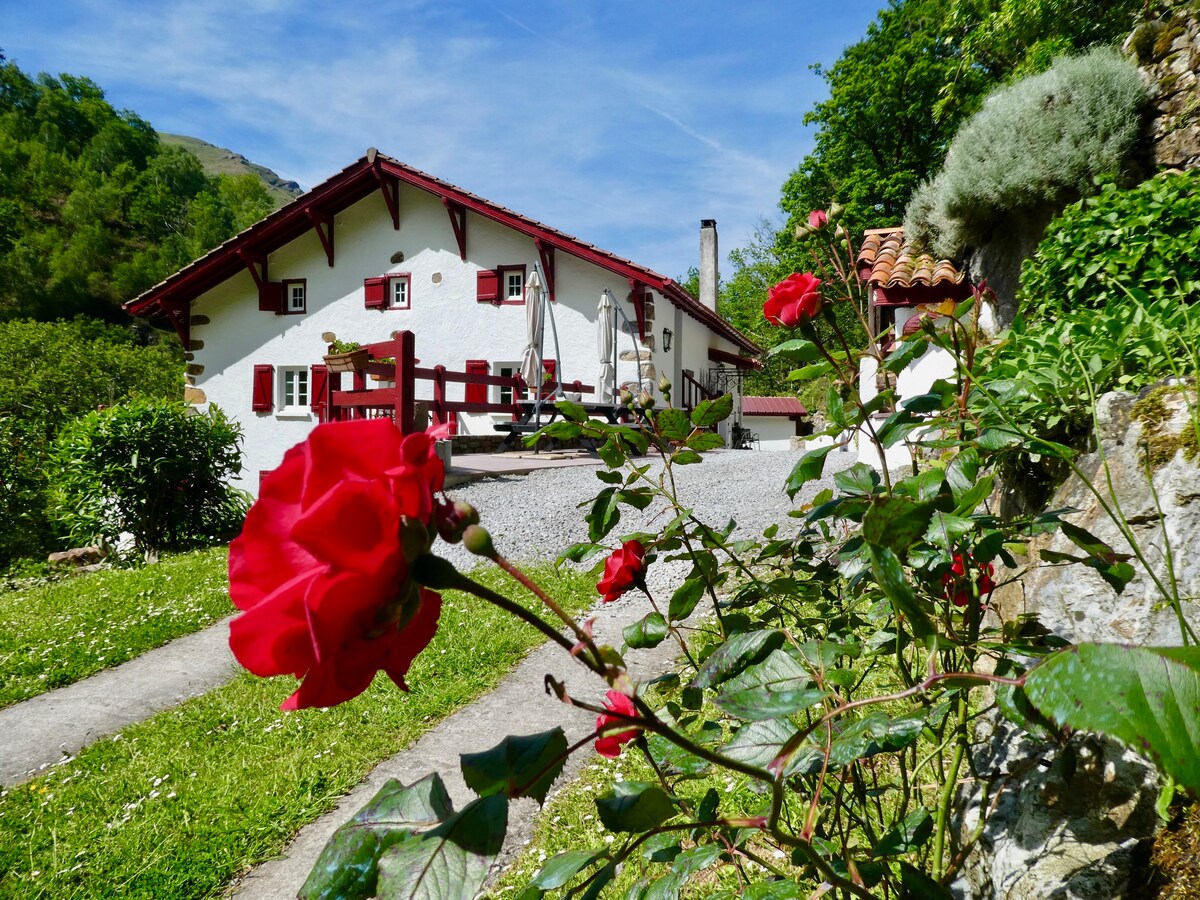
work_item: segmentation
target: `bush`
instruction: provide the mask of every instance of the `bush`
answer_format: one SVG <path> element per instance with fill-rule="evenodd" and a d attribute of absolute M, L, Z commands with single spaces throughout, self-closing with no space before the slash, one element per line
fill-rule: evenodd
<path fill-rule="evenodd" d="M 0 323 L 0 413 L 28 422 L 40 422 L 46 437 L 52 439 L 63 424 L 102 405 L 114 405 L 135 397 L 176 399 L 183 393 L 183 363 L 180 348 L 163 343 L 146 346 L 132 330 L 85 318 L 78 318 L 68 322 L 39 322 L 19 320 Z"/>
<path fill-rule="evenodd" d="M 48 450 L 47 438 L 37 424 L 12 417 L 0 417 L 0 565 L 17 558 L 40 556 L 50 543 L 51 531 L 46 515 L 47 497 L 45 462 Z"/>
<path fill-rule="evenodd" d="M 228 486 L 227 478 L 240 472 L 240 428 L 213 406 L 205 416 L 196 414 L 180 403 L 165 401 L 137 401 L 89 414 L 63 428 L 56 445 L 55 470 L 50 477 L 54 505 L 51 513 L 77 544 L 99 539 L 114 544 L 122 533 L 132 533 L 137 548 L 150 555 L 165 549 L 181 549 L 229 539 L 239 528 L 247 506 L 247 495 Z"/>
<path fill-rule="evenodd" d="M 1047 234 L 1034 255 L 1022 266 L 1021 291 L 1028 316 L 1037 318 L 1085 308 L 1100 309 L 1111 301 L 1128 302 L 1128 291 L 1142 290 L 1151 301 L 1173 296 L 1193 303 L 1200 295 L 1200 263 L 1195 256 L 1195 247 L 1200 241 L 1200 170 L 1181 173 L 1163 173 L 1129 190 L 1120 190 L 1112 182 L 1102 184 L 1100 194 L 1069 206 L 1047 229 Z"/>
<path fill-rule="evenodd" d="M 917 190 L 906 214 L 906 230 L 941 256 L 956 257 L 969 245 L 981 243 L 1008 212 L 1054 209 L 1092 191 L 1096 175 L 1124 172 L 1140 132 L 1140 108 L 1147 94 L 1135 66 L 1111 49 L 1099 49 L 1082 56 L 1061 58 L 1046 72 L 1022 80 L 989 96 L 982 109 L 955 134 L 940 174 Z"/>

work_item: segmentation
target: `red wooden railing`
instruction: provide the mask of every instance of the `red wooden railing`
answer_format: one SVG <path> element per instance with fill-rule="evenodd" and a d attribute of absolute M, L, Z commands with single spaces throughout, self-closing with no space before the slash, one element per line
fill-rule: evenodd
<path fill-rule="evenodd" d="M 452 371 L 443 366 L 418 367 L 415 352 L 415 336 L 411 331 L 396 332 L 392 340 L 364 345 L 371 355 L 371 360 L 364 371 L 351 373 L 353 386 L 348 390 L 342 390 L 341 373 L 329 371 L 325 398 L 318 405 L 321 422 L 361 418 L 392 417 L 404 434 L 414 431 L 414 407 L 417 402 L 428 405 L 434 425 L 446 424 L 455 413 L 508 413 L 515 420 L 522 411 L 517 402 L 499 403 L 472 401 L 462 400 L 449 399 L 447 387 L 452 384 L 510 387 L 513 397 L 522 397 L 528 388 L 520 375 L 501 376 Z M 394 387 L 366 388 L 367 374 L 380 376 L 395 383 Z M 416 399 L 417 380 L 432 382 L 432 399 Z M 563 390 L 581 393 L 594 393 L 595 388 L 577 381 L 563 384 Z M 549 380 L 541 385 L 542 398 L 549 398 L 560 385 Z"/>

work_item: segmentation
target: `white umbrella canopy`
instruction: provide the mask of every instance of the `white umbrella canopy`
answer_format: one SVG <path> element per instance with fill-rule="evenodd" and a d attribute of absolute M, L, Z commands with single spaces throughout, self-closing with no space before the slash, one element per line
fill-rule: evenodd
<path fill-rule="evenodd" d="M 538 271 L 535 267 L 527 281 L 525 298 L 527 323 L 527 341 L 523 354 L 520 372 L 536 398 L 542 383 L 542 376 L 540 367 L 543 295 L 542 282 Z"/>
<path fill-rule="evenodd" d="M 600 403 L 610 403 L 615 400 L 614 389 L 615 368 L 613 359 L 615 347 L 614 328 L 615 320 L 612 299 L 607 291 L 602 293 L 598 308 L 597 337 L 597 352 L 600 363 L 596 397 Z"/>

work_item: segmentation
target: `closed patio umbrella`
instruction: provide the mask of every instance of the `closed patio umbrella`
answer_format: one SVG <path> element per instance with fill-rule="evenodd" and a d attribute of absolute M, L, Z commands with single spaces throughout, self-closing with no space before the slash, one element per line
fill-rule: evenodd
<path fill-rule="evenodd" d="M 537 398 L 542 382 L 542 361 L 543 357 L 541 335 L 542 330 L 543 296 L 542 283 L 538 270 L 534 268 L 527 281 L 525 298 L 526 306 L 527 341 L 523 354 L 520 373 Z"/>
<path fill-rule="evenodd" d="M 598 309 L 597 336 L 597 350 L 599 362 L 599 370 L 596 399 L 602 403 L 610 403 L 615 401 L 614 387 L 615 375 L 614 355 L 615 345 L 615 320 L 612 300 L 607 290 L 602 293 Z"/>

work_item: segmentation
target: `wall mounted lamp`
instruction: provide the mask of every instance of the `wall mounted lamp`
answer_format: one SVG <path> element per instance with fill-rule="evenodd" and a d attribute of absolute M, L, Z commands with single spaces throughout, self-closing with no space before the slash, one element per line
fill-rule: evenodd
<path fill-rule="evenodd" d="M 671 350 L 673 339 L 673 332 L 668 328 L 664 328 L 662 334 L 663 343 L 662 344 L 664 352 Z"/>

